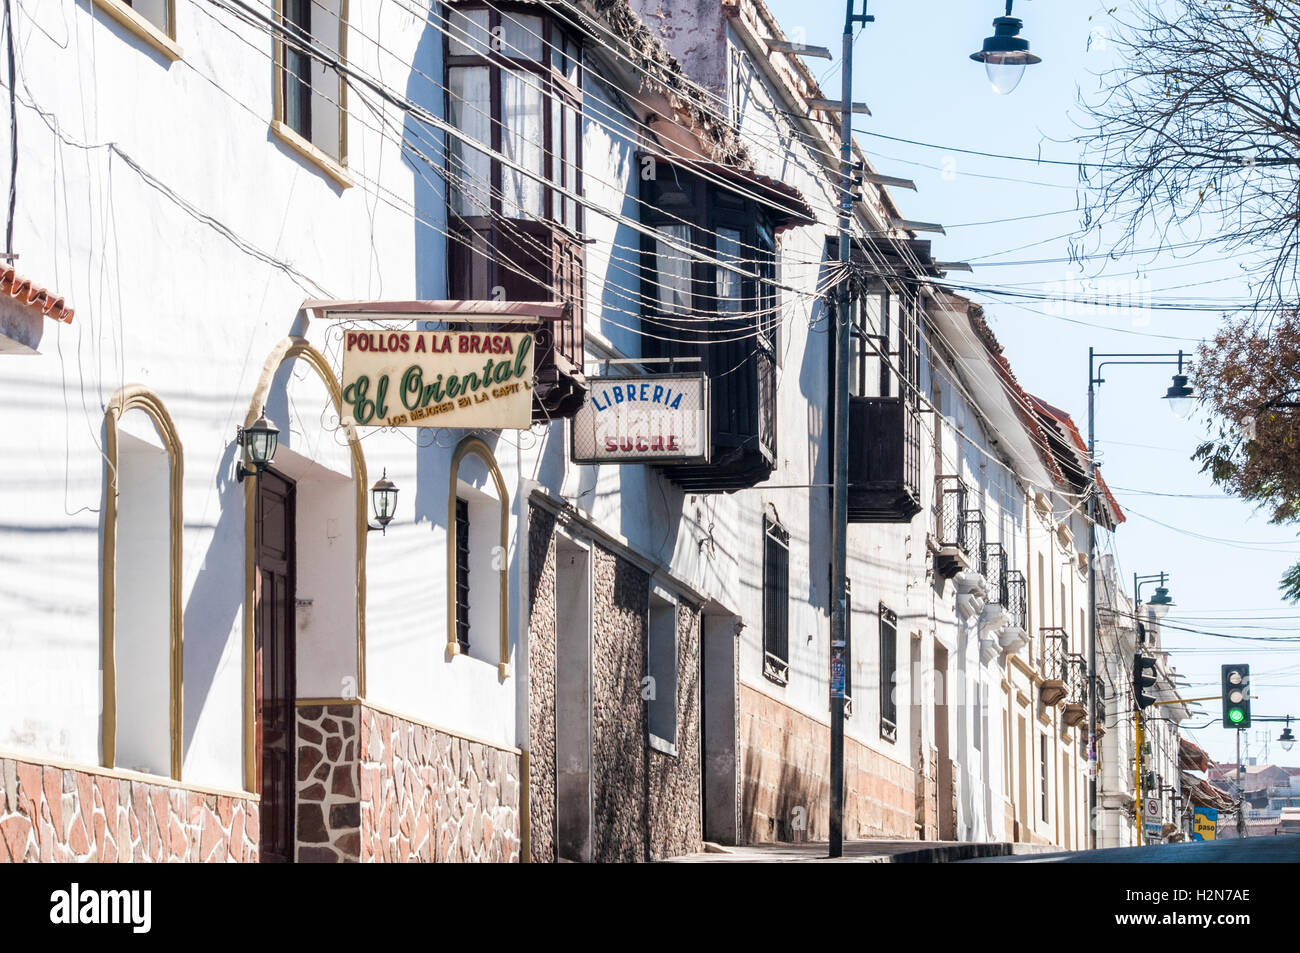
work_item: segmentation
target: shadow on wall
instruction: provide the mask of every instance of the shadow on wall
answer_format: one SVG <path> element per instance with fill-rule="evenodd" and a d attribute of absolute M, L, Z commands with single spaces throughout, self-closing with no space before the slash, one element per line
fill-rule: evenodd
<path fill-rule="evenodd" d="M 200 715 L 207 705 L 221 658 L 231 639 L 242 642 L 242 633 L 233 629 L 244 600 L 245 521 L 243 501 L 244 485 L 234 478 L 237 445 L 231 440 L 220 460 L 216 478 L 219 513 L 208 548 L 202 559 L 201 567 L 190 590 L 183 617 L 184 644 L 183 663 L 184 706 L 183 717 L 183 760 L 188 755 Z"/>
<path fill-rule="evenodd" d="M 759 741 L 760 730 L 756 719 L 751 719 L 744 757 L 741 827 L 743 843 L 796 842 L 822 839 L 828 835 L 823 827 L 829 818 L 823 808 L 828 804 L 829 785 L 809 761 L 818 756 L 817 748 L 807 745 L 802 753 L 803 764 L 795 763 L 791 732 L 781 731 L 780 769 L 774 802 L 763 804 L 763 765 L 765 752 Z M 760 808 L 765 808 L 763 821 L 758 817 Z"/>
<path fill-rule="evenodd" d="M 407 111 L 403 126 L 402 162 L 412 171 L 415 239 L 416 297 L 423 300 L 437 300 L 447 297 L 447 194 L 444 177 L 447 154 L 446 136 Z M 412 67 L 405 91 L 409 100 L 426 108 L 435 115 L 444 116 L 445 97 L 434 79 L 443 76 L 443 33 L 434 25 L 427 22 L 412 58 Z M 431 5 L 428 17 L 440 17 L 441 4 Z"/>
<path fill-rule="evenodd" d="M 831 481 L 831 440 L 832 434 L 831 401 L 833 378 L 833 324 L 830 313 L 823 299 L 819 298 L 813 304 L 809 319 L 809 328 L 822 328 L 826 333 L 806 335 L 806 347 L 811 350 L 818 346 L 825 348 L 824 360 L 818 361 L 815 354 L 806 354 L 800 368 L 799 381 L 800 391 L 806 401 L 808 433 L 806 450 L 810 483 L 825 484 Z M 822 535 L 818 528 L 830 526 L 831 491 L 826 489 L 808 491 L 808 523 L 811 539 Z M 831 597 L 828 573 L 812 573 L 808 586 L 810 603 L 825 614 L 831 613 Z M 823 262 L 818 278 L 818 287 L 826 287 L 831 262 Z M 781 439 L 792 439 L 797 430 L 793 427 L 781 428 Z M 783 348 L 787 343 L 783 338 L 779 343 Z"/>

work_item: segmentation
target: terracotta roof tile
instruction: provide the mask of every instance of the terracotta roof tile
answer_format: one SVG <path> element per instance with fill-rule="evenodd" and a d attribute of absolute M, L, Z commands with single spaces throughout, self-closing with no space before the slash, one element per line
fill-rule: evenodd
<path fill-rule="evenodd" d="M 0 292 L 54 320 L 71 324 L 74 310 L 65 306 L 64 299 L 18 275 L 12 266 L 0 264 Z"/>

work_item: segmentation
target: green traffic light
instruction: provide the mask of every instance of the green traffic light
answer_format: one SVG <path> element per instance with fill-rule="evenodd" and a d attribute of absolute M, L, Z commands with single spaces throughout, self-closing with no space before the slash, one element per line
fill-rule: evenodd
<path fill-rule="evenodd" d="M 1235 723 L 1241 723 L 1244 719 L 1244 714 L 1241 709 L 1234 708 L 1229 711 L 1229 719 Z"/>

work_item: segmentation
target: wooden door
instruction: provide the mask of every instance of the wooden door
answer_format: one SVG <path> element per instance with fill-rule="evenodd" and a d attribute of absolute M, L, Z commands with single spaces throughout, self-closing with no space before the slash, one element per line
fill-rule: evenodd
<path fill-rule="evenodd" d="M 260 855 L 262 862 L 292 862 L 294 854 L 294 726 L 295 710 L 294 607 L 295 554 L 294 538 L 295 483 L 268 469 L 257 478 L 255 604 L 256 739 L 260 806 Z"/>

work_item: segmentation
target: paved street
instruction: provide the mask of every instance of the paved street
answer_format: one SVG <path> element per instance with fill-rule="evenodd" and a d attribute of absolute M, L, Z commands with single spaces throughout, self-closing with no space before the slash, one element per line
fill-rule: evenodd
<path fill-rule="evenodd" d="M 1300 863 L 1300 835 L 1224 840 L 1077 852 L 1050 852 L 1050 848 L 1022 844 L 998 843 L 960 843 L 890 840 L 849 842 L 844 845 L 844 856 L 832 862 L 841 863 L 945 863 L 960 862 L 983 863 Z M 669 859 L 667 863 L 802 863 L 829 862 L 827 841 L 817 841 L 798 844 L 765 844 L 736 847 L 711 847 L 710 851 Z"/>
<path fill-rule="evenodd" d="M 975 859 L 971 862 L 1021 863 L 1300 863 L 1300 835 L 1281 836 L 1184 843 L 1130 848 L 1109 849 L 1090 852 L 1048 853 Z"/>
<path fill-rule="evenodd" d="M 845 843 L 842 857 L 832 862 L 859 863 L 941 863 L 995 856 L 1003 860 L 1011 853 L 1038 853 L 1049 849 L 1032 845 L 1001 843 L 962 843 L 908 840 L 872 840 Z M 668 863 L 797 863 L 830 862 L 828 843 L 824 840 L 796 844 L 763 844 L 733 847 L 711 847 L 710 851 L 669 859 Z"/>

